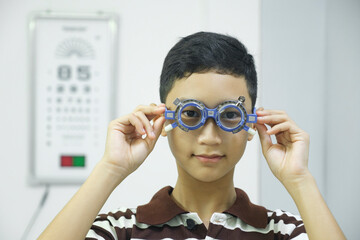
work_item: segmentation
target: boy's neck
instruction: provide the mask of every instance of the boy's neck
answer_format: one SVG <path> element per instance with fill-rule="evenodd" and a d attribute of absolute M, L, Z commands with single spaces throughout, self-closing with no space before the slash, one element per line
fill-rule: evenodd
<path fill-rule="evenodd" d="M 191 212 L 196 212 L 202 220 L 207 227 L 210 219 L 214 212 L 222 212 L 230 208 L 234 203 L 236 199 L 236 194 L 233 182 L 233 171 L 222 178 L 214 182 L 202 182 L 190 177 L 183 178 L 180 174 L 174 189 L 172 193 L 172 197 L 177 204 L 185 210 Z"/>

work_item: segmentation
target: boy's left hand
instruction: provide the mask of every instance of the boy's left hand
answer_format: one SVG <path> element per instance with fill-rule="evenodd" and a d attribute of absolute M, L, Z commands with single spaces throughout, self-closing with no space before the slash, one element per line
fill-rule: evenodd
<path fill-rule="evenodd" d="M 309 145 L 309 135 L 297 126 L 293 120 L 283 111 L 273 110 L 265 110 L 261 108 L 256 111 L 258 118 L 255 126 L 259 133 L 263 153 L 273 174 L 280 180 L 285 187 L 290 187 L 295 184 L 299 184 L 303 179 L 309 175 L 308 167 Z M 273 144 L 269 135 L 275 135 L 277 143 Z M 265 124 L 271 127 L 268 130 Z"/>

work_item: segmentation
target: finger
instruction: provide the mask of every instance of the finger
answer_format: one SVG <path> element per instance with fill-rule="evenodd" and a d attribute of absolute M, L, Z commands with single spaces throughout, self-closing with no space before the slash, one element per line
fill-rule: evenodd
<path fill-rule="evenodd" d="M 139 112 L 135 112 L 134 115 L 135 115 L 139 118 L 142 123 L 143 127 L 144 126 L 147 136 L 151 138 L 155 138 L 155 135 L 153 131 L 153 127 L 151 125 L 149 120 L 145 115 L 143 112 L 137 111 Z"/>
<path fill-rule="evenodd" d="M 164 113 L 165 111 L 165 104 L 160 104 L 158 105 L 154 104 L 150 104 L 150 106 L 142 105 L 138 106 L 134 111 L 135 112 L 139 112 L 139 111 L 144 113 L 148 119 L 148 120 L 152 120 L 155 117 Z"/>
<path fill-rule="evenodd" d="M 281 123 L 287 121 L 289 121 L 289 119 L 287 115 L 277 114 L 275 115 L 270 115 L 262 116 L 258 116 L 257 121 L 258 123 L 263 124 L 273 125 Z"/>
<path fill-rule="evenodd" d="M 154 122 L 153 128 L 154 126 L 154 131 L 155 137 L 153 139 L 149 138 L 146 138 L 145 140 L 151 149 L 153 149 L 155 145 L 155 144 L 159 137 L 161 133 L 163 126 L 163 125 L 165 122 L 165 118 L 166 117 L 162 116 L 158 118 L 157 118 Z"/>
<path fill-rule="evenodd" d="M 128 115 L 128 120 L 130 124 L 134 126 L 137 132 L 142 135 L 146 134 L 146 132 L 144 128 L 144 126 L 141 120 L 133 113 L 132 113 Z"/>
<path fill-rule="evenodd" d="M 130 113 L 129 115 L 123 116 L 119 118 L 113 120 L 109 123 L 108 127 L 108 131 L 116 130 L 119 131 L 123 132 L 125 134 L 130 134 L 134 132 L 135 132 L 136 128 L 135 126 L 136 120 L 132 119 L 130 122 L 131 115 Z M 132 120 L 133 123 L 131 123 Z"/>
<path fill-rule="evenodd" d="M 267 134 L 271 135 L 275 135 L 280 133 L 283 132 L 289 131 L 289 133 L 295 133 L 297 129 L 298 128 L 289 122 L 282 122 L 284 123 L 277 124 L 272 127 L 272 128 L 267 131 Z"/>
<path fill-rule="evenodd" d="M 150 114 L 159 109 L 165 108 L 165 104 L 162 103 L 157 105 L 153 103 L 149 105 L 140 105 L 135 108 L 134 112 L 141 111 L 145 113 L 146 114 Z"/>
<path fill-rule="evenodd" d="M 165 117 L 163 116 L 161 116 L 154 121 L 153 129 L 154 127 L 154 132 L 157 138 L 158 137 L 159 137 L 161 133 L 163 126 L 165 122 Z"/>
<path fill-rule="evenodd" d="M 126 135 L 125 138 L 128 140 L 138 139 L 142 138 L 142 134 L 140 134 L 136 131 L 133 131 L 133 132 Z"/>
<path fill-rule="evenodd" d="M 158 116 L 163 114 L 163 112 L 164 114 L 166 109 L 165 104 L 161 104 L 156 106 L 155 105 L 153 112 L 154 115 Z"/>
<path fill-rule="evenodd" d="M 256 123 L 255 125 L 256 129 L 257 129 L 261 144 L 263 153 L 267 152 L 268 149 L 272 146 L 272 142 L 270 137 L 271 136 L 267 134 L 267 129 L 265 125 Z"/>
<path fill-rule="evenodd" d="M 279 110 L 266 110 L 262 108 L 259 108 L 256 112 L 256 114 L 260 116 L 273 115 L 287 115 L 285 111 Z"/>
<path fill-rule="evenodd" d="M 144 127 L 136 118 L 138 117 L 132 114 L 135 112 L 132 113 L 122 117 L 112 120 L 109 125 L 109 128 L 121 131 L 125 134 L 129 134 L 133 132 L 135 129 L 139 134 L 143 134 L 142 135 L 146 133 Z M 150 106 L 138 106 L 137 109 L 139 109 L 146 113 L 152 114 L 152 116 L 147 116 L 146 118 L 150 120 L 154 118 L 154 117 L 161 116 L 165 111 L 165 104 L 160 104 L 155 106 L 151 106 L 151 110 L 150 108 L 149 110 Z"/>

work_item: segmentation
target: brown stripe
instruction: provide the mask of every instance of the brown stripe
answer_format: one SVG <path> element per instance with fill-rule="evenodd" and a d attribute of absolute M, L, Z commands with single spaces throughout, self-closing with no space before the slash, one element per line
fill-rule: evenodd
<path fill-rule="evenodd" d="M 263 207 L 252 203 L 251 202 L 248 196 L 243 190 L 236 188 L 235 189 L 237 197 L 235 203 L 226 211 L 225 212 L 233 215 L 239 218 L 246 223 L 257 228 L 265 228 L 267 224 L 267 212 L 266 208 Z"/>
<path fill-rule="evenodd" d="M 269 224 L 271 220 L 274 220 L 274 223 L 279 223 L 280 219 L 281 220 L 285 223 L 283 224 L 294 224 L 296 226 L 301 225 L 303 222 L 301 220 L 297 220 L 296 218 L 292 216 L 288 216 L 285 212 L 282 212 L 283 214 L 279 216 L 276 215 L 276 212 L 269 211 L 273 214 L 268 217 L 268 222 Z"/>
<path fill-rule="evenodd" d="M 236 228 L 232 230 L 226 228 L 221 225 L 211 225 L 207 234 L 211 237 L 217 239 L 236 239 L 257 240 L 264 240 L 273 239 L 274 233 L 273 231 L 267 232 L 269 233 L 251 232 L 246 232 L 240 229 L 241 228 Z"/>
<path fill-rule="evenodd" d="M 167 225 L 162 226 L 164 227 L 160 227 L 150 226 L 149 228 L 145 229 L 141 229 L 135 226 L 134 226 L 132 234 L 133 239 L 134 238 L 147 239 L 160 239 L 165 238 L 178 239 L 193 238 L 204 239 L 206 236 L 207 230 L 204 225 L 196 225 L 192 230 L 188 230 L 184 225 L 182 225 L 175 227 L 171 227 Z"/>
<path fill-rule="evenodd" d="M 95 233 L 102 237 L 106 240 L 115 240 L 112 234 L 103 228 L 99 227 L 95 225 L 92 225 L 91 229 L 95 231 Z"/>
<path fill-rule="evenodd" d="M 123 228 L 115 227 L 115 231 L 118 239 L 122 239 L 120 240 L 127 239 L 131 239 L 132 235 L 132 229 L 134 228 Z"/>
<path fill-rule="evenodd" d="M 303 226 L 298 227 L 295 229 L 294 230 L 291 234 L 290 236 L 293 238 L 301 234 L 306 232 L 304 224 Z"/>
<path fill-rule="evenodd" d="M 127 219 L 131 219 L 131 217 L 135 215 L 130 209 L 127 209 L 126 212 L 120 211 L 115 212 L 115 213 L 110 212 L 109 211 L 108 216 L 112 216 L 113 217 L 117 220 L 121 217 L 125 217 Z"/>
<path fill-rule="evenodd" d="M 149 228 L 143 229 L 139 228 L 135 225 L 133 225 L 133 228 L 123 228 L 115 227 L 115 231 L 118 239 L 128 239 L 132 238 L 149 239 L 160 239 L 165 238 L 178 239 L 193 238 L 204 239 L 207 235 L 213 238 L 218 239 L 247 239 L 251 240 L 272 239 L 285 239 L 290 236 L 287 234 L 282 234 L 281 232 L 275 233 L 273 229 L 267 233 L 253 232 L 246 232 L 238 228 L 231 230 L 226 228 L 221 225 L 217 225 L 211 223 L 208 231 L 203 224 L 197 225 L 191 230 L 187 229 L 184 225 L 182 225 L 175 227 L 171 227 L 165 224 L 165 225 L 161 227 L 151 226 Z M 112 234 L 104 229 L 97 226 L 93 226 L 92 228 L 96 233 L 102 237 L 107 240 L 113 240 Z M 300 226 L 302 227 L 297 228 L 292 232 L 291 237 L 295 237 L 305 232 L 304 226 Z M 88 240 L 92 239 L 94 238 L 88 238 Z"/>
<path fill-rule="evenodd" d="M 279 232 L 272 235 L 274 236 L 273 239 L 276 240 L 280 240 L 289 239 L 289 235 L 287 234 L 281 234 L 281 232 Z"/>
<path fill-rule="evenodd" d="M 137 221 L 141 223 L 152 225 L 157 225 L 165 223 L 169 221 L 178 215 L 184 213 L 188 213 L 181 208 L 171 199 L 171 195 L 173 188 L 169 186 L 163 188 L 155 194 L 149 203 L 141 206 L 137 206 Z"/>

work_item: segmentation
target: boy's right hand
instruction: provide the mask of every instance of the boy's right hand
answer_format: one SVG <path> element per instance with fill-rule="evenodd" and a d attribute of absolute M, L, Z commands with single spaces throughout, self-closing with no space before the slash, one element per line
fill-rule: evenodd
<path fill-rule="evenodd" d="M 162 115 L 165 111 L 165 104 L 152 104 L 148 106 L 141 105 L 136 108 L 132 113 L 111 121 L 108 127 L 107 137 L 104 156 L 102 160 L 114 173 L 119 174 L 119 180 L 126 177 L 138 168 L 144 161 L 153 149 L 162 129 L 165 119 Z M 153 120 L 153 124 L 149 123 Z M 142 136 L 146 134 L 145 138 Z"/>
<path fill-rule="evenodd" d="M 95 218 L 115 187 L 131 173 L 138 168 L 153 149 L 162 129 L 165 119 L 162 115 L 165 111 L 165 104 L 158 105 L 152 104 L 149 106 L 138 106 L 133 113 L 127 115 L 114 120 L 109 123 L 104 156 L 91 173 L 79 190 L 49 225 L 44 231 L 38 239 L 84 239 L 92 224 Z M 143 134 L 147 134 L 147 138 L 142 138 Z M 149 123 L 153 120 L 153 125 Z M 150 134 L 154 131 L 154 135 Z"/>

